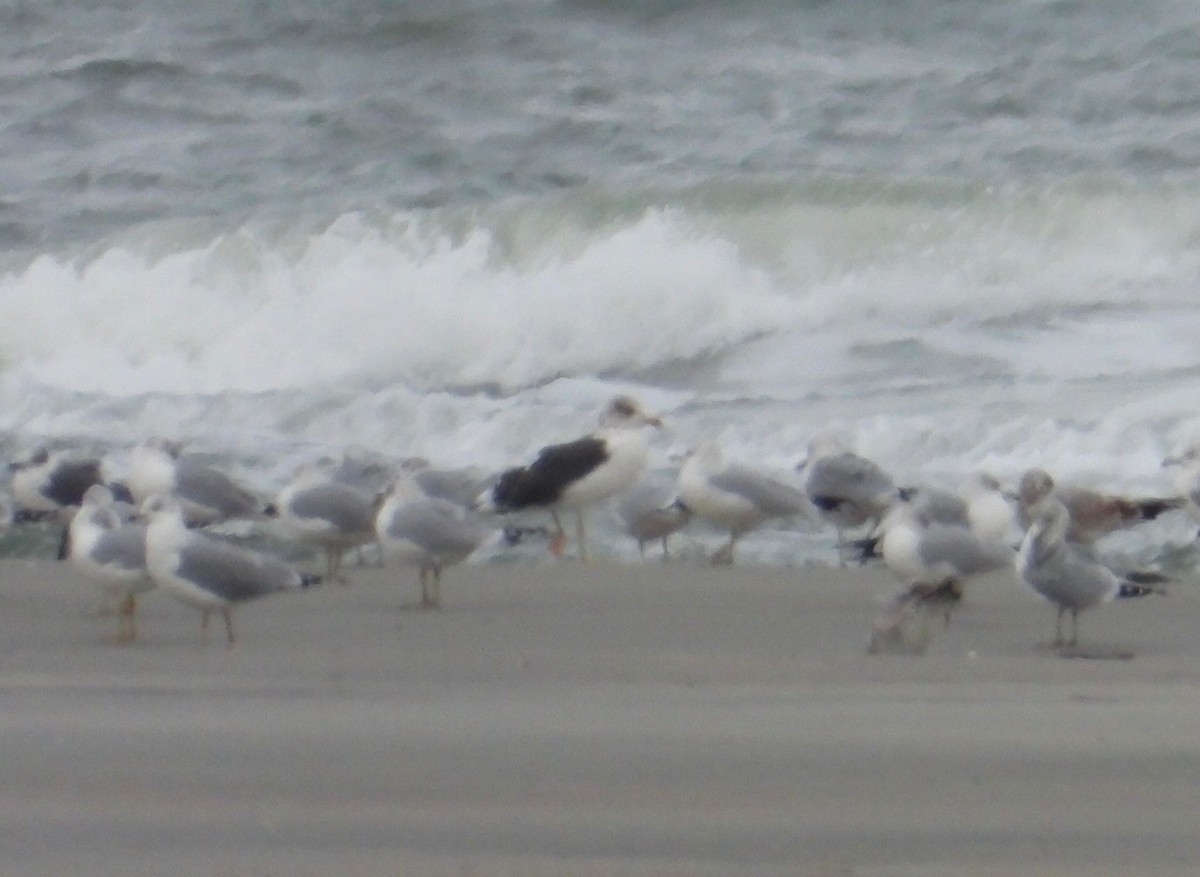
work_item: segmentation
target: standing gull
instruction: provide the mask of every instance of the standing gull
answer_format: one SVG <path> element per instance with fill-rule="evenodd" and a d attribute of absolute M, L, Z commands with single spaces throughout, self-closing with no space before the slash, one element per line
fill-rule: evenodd
<path fill-rule="evenodd" d="M 1009 496 L 1003 489 L 998 479 L 987 472 L 977 471 L 969 477 L 963 491 L 967 506 L 968 527 L 981 539 L 992 542 L 1016 542 L 1014 536 L 1016 524 L 1015 511 Z"/>
<path fill-rule="evenodd" d="M 90 486 L 103 483 L 100 460 L 96 458 L 72 458 L 40 447 L 28 459 L 11 462 L 8 467 L 11 474 L 11 485 L 16 506 L 14 521 L 29 521 L 51 519 L 59 523 L 62 529 L 57 556 L 62 561 L 69 553 L 69 527 L 71 516 L 81 503 L 84 494 Z"/>
<path fill-rule="evenodd" d="M 696 516 L 730 531 L 729 541 L 710 558 L 715 563 L 732 564 L 737 541 L 748 532 L 770 519 L 791 517 L 804 514 L 808 502 L 803 492 L 746 465 L 726 460 L 720 448 L 713 442 L 704 442 L 689 452 L 679 473 L 678 496 L 684 506 Z"/>
<path fill-rule="evenodd" d="M 663 560 L 669 560 L 669 537 L 684 527 L 692 517 L 690 509 L 676 497 L 675 484 L 655 479 L 643 479 L 618 497 L 616 505 L 616 513 L 624 531 L 636 541 L 640 556 L 644 558 L 647 543 L 657 541 L 661 543 Z"/>
<path fill-rule="evenodd" d="M 481 494 L 493 485 L 495 478 L 477 467 L 462 467 L 456 468 L 436 467 L 425 457 L 408 457 L 400 463 L 400 472 L 409 477 L 425 496 L 449 501 L 466 508 L 473 508 Z"/>
<path fill-rule="evenodd" d="M 597 431 L 576 440 L 543 448 L 529 465 L 510 469 L 501 474 L 494 485 L 483 492 L 477 504 L 479 510 L 503 513 L 535 508 L 549 509 L 556 532 L 550 548 L 556 554 L 561 554 L 566 539 L 559 515 L 560 511 L 575 510 L 579 558 L 587 560 L 584 514 L 586 508 L 614 496 L 635 482 L 644 469 L 648 454 L 648 442 L 640 426 L 662 427 L 661 419 L 643 411 L 638 402 L 627 396 L 617 396 L 606 406 Z"/>
<path fill-rule="evenodd" d="M 418 568 L 421 593 L 421 607 L 431 609 L 440 607 L 440 584 L 442 570 L 446 567 L 464 561 L 484 544 L 498 535 L 495 527 L 476 517 L 474 513 L 448 500 L 417 495 L 412 485 L 400 483 L 382 506 L 376 519 L 376 530 L 386 559 Z"/>
<path fill-rule="evenodd" d="M 379 505 L 374 497 L 348 484 L 331 481 L 315 468 L 304 467 L 293 481 L 281 491 L 276 501 L 280 522 L 300 540 L 320 547 L 325 552 L 327 580 L 345 582 L 340 577 L 342 555 L 345 551 L 370 543 L 375 539 L 375 516 Z"/>
<path fill-rule="evenodd" d="M 915 501 L 899 500 L 888 511 L 877 529 L 885 564 L 905 586 L 876 619 L 872 628 L 871 651 L 894 650 L 921 652 L 926 648 L 932 635 L 929 613 L 936 612 L 944 623 L 949 622 L 950 612 L 962 598 L 967 580 L 983 574 L 1013 567 L 1014 551 L 1005 540 L 983 540 L 963 521 L 959 524 L 935 522 Z"/>
<path fill-rule="evenodd" d="M 231 613 L 235 605 L 277 592 L 302 588 L 320 582 L 319 577 L 303 575 L 279 559 L 223 542 L 187 528 L 181 505 L 171 497 L 151 496 L 142 506 L 149 520 L 146 533 L 146 551 L 147 569 L 156 584 L 183 602 L 201 610 L 201 632 L 206 634 L 209 617 L 214 610 L 223 615 L 229 647 L 235 642 Z"/>
<path fill-rule="evenodd" d="M 1023 539 L 1016 560 L 1017 571 L 1026 584 L 1057 607 L 1054 646 L 1075 647 L 1078 641 L 1078 613 L 1115 598 L 1127 598 L 1166 593 L 1162 588 L 1133 582 L 1119 577 L 1109 569 L 1093 561 L 1067 539 L 1070 526 L 1070 515 L 1066 506 L 1052 495 L 1046 495 L 1029 510 L 1030 526 Z M 1071 618 L 1070 638 L 1064 639 L 1063 619 L 1067 613 Z"/>
<path fill-rule="evenodd" d="M 18 512 L 33 513 L 56 513 L 65 508 L 79 506 L 87 489 L 93 485 L 103 483 L 100 460 L 96 458 L 71 458 L 42 447 L 37 449 L 28 459 L 11 462 L 8 467 L 12 475 L 12 489 Z"/>
<path fill-rule="evenodd" d="M 272 514 L 274 510 L 224 472 L 185 455 L 178 443 L 153 436 L 134 447 L 131 457 L 128 485 L 133 495 L 140 504 L 153 495 L 167 495 L 177 499 L 188 526 L 203 526 L 234 518 L 255 518 Z"/>
<path fill-rule="evenodd" d="M 810 442 L 807 458 L 796 467 L 806 473 L 805 493 L 824 519 L 837 529 L 839 562 L 845 564 L 845 530 L 869 524 L 877 526 L 891 503 L 898 495 L 893 479 L 875 463 L 849 451 L 832 435 L 818 435 Z"/>
<path fill-rule="evenodd" d="M 146 525 L 126 522 L 122 512 L 115 508 L 110 490 L 102 485 L 93 485 L 85 492 L 81 506 L 70 524 L 69 559 L 82 572 L 97 583 L 104 596 L 118 600 L 118 641 L 131 641 L 137 637 L 136 617 L 137 595 L 151 589 L 154 584 L 146 568 Z"/>

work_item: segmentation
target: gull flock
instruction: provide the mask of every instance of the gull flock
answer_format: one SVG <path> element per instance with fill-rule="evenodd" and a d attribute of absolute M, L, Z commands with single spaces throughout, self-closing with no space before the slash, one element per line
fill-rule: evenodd
<path fill-rule="evenodd" d="M 1029 468 L 1010 492 L 987 472 L 976 472 L 958 491 L 898 484 L 888 472 L 827 434 L 815 435 L 792 473 L 779 473 L 727 458 L 716 442 L 699 441 L 682 456 L 674 479 L 648 474 L 649 432 L 663 428 L 662 419 L 625 394 L 606 404 L 594 432 L 544 447 L 523 464 L 495 473 L 472 469 L 440 469 L 421 457 L 395 461 L 356 450 L 304 465 L 273 499 L 264 498 L 168 438 L 150 437 L 132 449 L 124 478 L 106 478 L 106 461 L 38 448 L 26 459 L 13 461 L 2 513 L 9 526 L 46 521 L 61 528 L 59 557 L 72 563 L 100 589 L 102 612 L 117 616 L 117 641 L 136 641 L 138 598 L 157 588 L 199 611 L 202 635 L 214 613 L 222 617 L 227 645 L 236 643 L 232 611 L 240 604 L 275 593 L 349 582 L 342 563 L 347 552 L 376 552 L 380 562 L 416 570 L 422 609 L 440 607 L 442 572 L 491 545 L 502 548 L 533 537 L 557 558 L 568 551 L 567 516 L 573 524 L 574 555 L 584 562 L 589 558 L 587 517 L 601 505 L 611 505 L 614 520 L 645 555 L 657 543 L 666 561 L 672 536 L 699 522 L 727 537 L 707 560 L 733 565 L 739 539 L 768 522 L 817 521 L 833 529 L 839 562 L 883 562 L 901 586 L 875 617 L 870 629 L 869 651 L 920 654 L 963 598 L 973 577 L 1005 570 L 1055 608 L 1053 647 L 1068 653 L 1079 648 L 1079 615 L 1109 600 L 1165 594 L 1166 577 L 1153 572 L 1109 569 L 1097 556 L 1094 545 L 1108 534 L 1178 512 L 1200 521 L 1200 446 L 1163 461 L 1176 474 L 1167 496 L 1127 497 L 1056 482 L 1046 470 Z M 273 527 L 325 556 L 322 574 L 304 571 L 269 552 L 233 544 L 213 526 L 237 519 Z M 538 525 L 515 525 L 512 516 L 542 520 Z"/>

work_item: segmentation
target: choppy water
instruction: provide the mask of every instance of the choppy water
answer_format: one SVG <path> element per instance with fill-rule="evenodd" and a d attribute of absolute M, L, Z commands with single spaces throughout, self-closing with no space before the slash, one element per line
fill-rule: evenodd
<path fill-rule="evenodd" d="M 731 455 L 785 468 L 797 460 L 812 432 L 834 426 L 903 479 L 949 483 L 981 465 L 1008 479 L 1035 462 L 1066 478 L 1118 489 L 1163 490 L 1162 456 L 1200 434 L 1196 387 L 1200 372 L 1200 90 L 1200 11 L 1184 2 L 887 3 L 655 2 L 144 2 L 0 4 L 0 433 L 10 455 L 39 442 L 109 451 L 119 471 L 126 448 L 149 432 L 177 436 L 224 460 L 268 490 L 302 457 L 351 444 L 458 465 L 502 466 L 585 429 L 614 390 L 633 391 L 672 425 L 655 447 L 657 466 L 698 438 L 717 438 Z M 1184 539 L 1183 522 L 1145 539 Z"/>

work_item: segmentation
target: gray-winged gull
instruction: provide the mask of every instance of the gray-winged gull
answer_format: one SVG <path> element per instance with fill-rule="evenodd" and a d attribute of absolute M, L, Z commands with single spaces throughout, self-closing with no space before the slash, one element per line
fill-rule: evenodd
<path fill-rule="evenodd" d="M 311 467 L 304 467 L 293 481 L 282 490 L 276 500 L 280 523 L 299 540 L 320 547 L 326 555 L 326 573 L 328 581 L 343 581 L 340 577 L 342 555 L 346 550 L 365 545 L 375 540 L 375 518 L 379 505 L 375 497 L 359 489 L 344 483 L 329 481 L 325 474 Z"/>
<path fill-rule="evenodd" d="M 103 483 L 100 460 L 96 458 L 75 458 L 40 447 L 28 459 L 11 462 L 8 467 L 11 473 L 12 490 L 18 511 L 53 513 L 67 507 L 79 506 L 86 491 L 91 485 Z"/>
<path fill-rule="evenodd" d="M 733 563 L 736 544 L 744 535 L 768 520 L 803 515 L 808 507 L 803 491 L 744 464 L 726 460 L 719 446 L 712 442 L 703 442 L 688 452 L 680 471 L 677 488 L 678 496 L 686 508 L 697 517 L 729 531 L 729 541 L 712 556 L 713 563 Z"/>
<path fill-rule="evenodd" d="M 421 593 L 421 607 L 436 608 L 440 605 L 440 584 L 442 569 L 463 561 L 489 541 L 499 536 L 497 528 L 461 506 L 447 500 L 423 496 L 410 484 L 399 483 L 380 509 L 376 521 L 376 529 L 386 560 L 418 568 Z"/>
<path fill-rule="evenodd" d="M 304 575 L 278 558 L 232 545 L 187 528 L 179 501 L 167 496 L 151 496 L 142 506 L 148 520 L 146 536 L 147 569 L 156 584 L 183 602 L 201 610 L 201 632 L 206 634 L 209 617 L 214 610 L 223 615 L 229 646 L 235 641 L 231 612 L 235 605 L 278 592 L 299 589 L 320 582 L 320 577 Z"/>
<path fill-rule="evenodd" d="M 820 516 L 836 528 L 839 562 L 845 563 L 845 530 L 879 523 L 890 504 L 898 497 L 897 488 L 891 476 L 875 463 L 849 451 L 833 435 L 821 434 L 810 440 L 807 457 L 796 467 L 806 475 L 804 489 L 810 502 L 818 509 Z"/>
<path fill-rule="evenodd" d="M 1067 541 L 1070 524 L 1070 514 L 1066 505 L 1048 493 L 1029 510 L 1030 524 L 1017 554 L 1016 567 L 1020 576 L 1032 589 L 1055 605 L 1057 610 L 1054 646 L 1076 646 L 1078 639 L 1078 614 L 1110 599 L 1134 597 L 1165 593 L 1163 588 L 1123 579 L 1106 567 L 1094 561 L 1079 548 Z M 1071 618 L 1070 639 L 1063 639 L 1063 617 L 1069 614 Z"/>
<path fill-rule="evenodd" d="M 14 520 L 18 522 L 52 520 L 61 525 L 62 529 L 57 558 L 65 559 L 69 550 L 69 528 L 70 518 L 88 488 L 104 482 L 100 460 L 96 458 L 76 458 L 40 447 L 29 458 L 11 462 L 8 466 L 11 476 L 11 488 L 16 506 Z"/>
<path fill-rule="evenodd" d="M 967 581 L 982 574 L 1013 568 L 1015 552 L 1006 540 L 984 540 L 972 530 L 965 519 L 959 524 L 936 523 L 916 501 L 898 500 L 888 511 L 876 529 L 884 562 L 904 586 L 876 618 L 872 626 L 870 650 L 923 652 L 933 635 L 933 616 L 948 623 L 951 610 L 962 598 Z"/>
<path fill-rule="evenodd" d="M 400 462 L 400 472 L 407 477 L 428 497 L 447 500 L 465 508 L 474 508 L 480 496 L 495 483 L 495 477 L 476 467 L 436 467 L 425 457 L 409 457 Z"/>
<path fill-rule="evenodd" d="M 674 483 L 660 479 L 644 478 L 617 497 L 615 510 L 624 532 L 636 541 L 640 557 L 644 558 L 647 543 L 657 541 L 661 543 L 663 560 L 669 559 L 669 537 L 687 525 L 692 516 L 691 512 L 677 496 Z"/>
<path fill-rule="evenodd" d="M 580 439 L 543 448 L 529 465 L 509 469 L 501 474 L 494 485 L 484 491 L 477 504 L 478 510 L 503 513 L 538 508 L 550 510 L 556 530 L 550 549 L 560 555 L 566 540 L 559 516 L 560 511 L 575 510 L 579 558 L 587 560 L 584 514 L 586 508 L 614 496 L 634 483 L 644 469 L 648 454 L 648 442 L 641 426 L 662 427 L 659 418 L 645 412 L 637 401 L 627 396 L 618 396 L 609 403 L 602 413 L 598 430 Z"/>
<path fill-rule="evenodd" d="M 152 495 L 172 496 L 180 503 L 186 522 L 191 526 L 202 526 L 236 518 L 257 518 L 271 514 L 272 510 L 255 493 L 239 484 L 230 475 L 184 454 L 179 443 L 153 436 L 138 444 L 131 454 L 128 485 L 137 502 L 142 503 Z"/>
<path fill-rule="evenodd" d="M 153 588 L 154 584 L 146 568 L 146 528 L 144 524 L 127 522 L 122 512 L 116 508 L 110 491 L 105 485 L 93 485 L 85 492 L 81 505 L 70 524 L 69 559 L 78 569 L 99 586 L 104 597 L 117 600 L 118 641 L 131 641 L 137 637 L 136 613 L 137 595 Z"/>

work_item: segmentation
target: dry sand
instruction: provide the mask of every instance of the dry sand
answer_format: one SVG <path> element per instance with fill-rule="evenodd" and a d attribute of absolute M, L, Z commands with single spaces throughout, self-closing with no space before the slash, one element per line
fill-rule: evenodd
<path fill-rule="evenodd" d="M 882 570 L 712 569 L 683 564 L 471 566 L 447 573 L 441 611 L 417 611 L 414 577 L 398 571 L 352 570 L 354 584 L 265 599 L 237 611 L 238 647 L 200 640 L 196 613 L 159 593 L 145 598 L 140 642 L 119 646 L 108 639 L 116 623 L 87 616 L 97 593 L 64 564 L 11 561 L 0 564 L 0 873 L 7 875 L 610 875 L 1196 875 L 1200 868 L 1200 585 L 1181 581 L 1169 596 L 1107 605 L 1084 618 L 1085 641 L 1134 652 L 1133 660 L 1066 660 L 1037 645 L 1052 633 L 1053 610 L 1003 575 L 976 584 L 951 624 L 922 657 L 870 656 L 865 648 L 872 616 L 895 585 Z"/>

